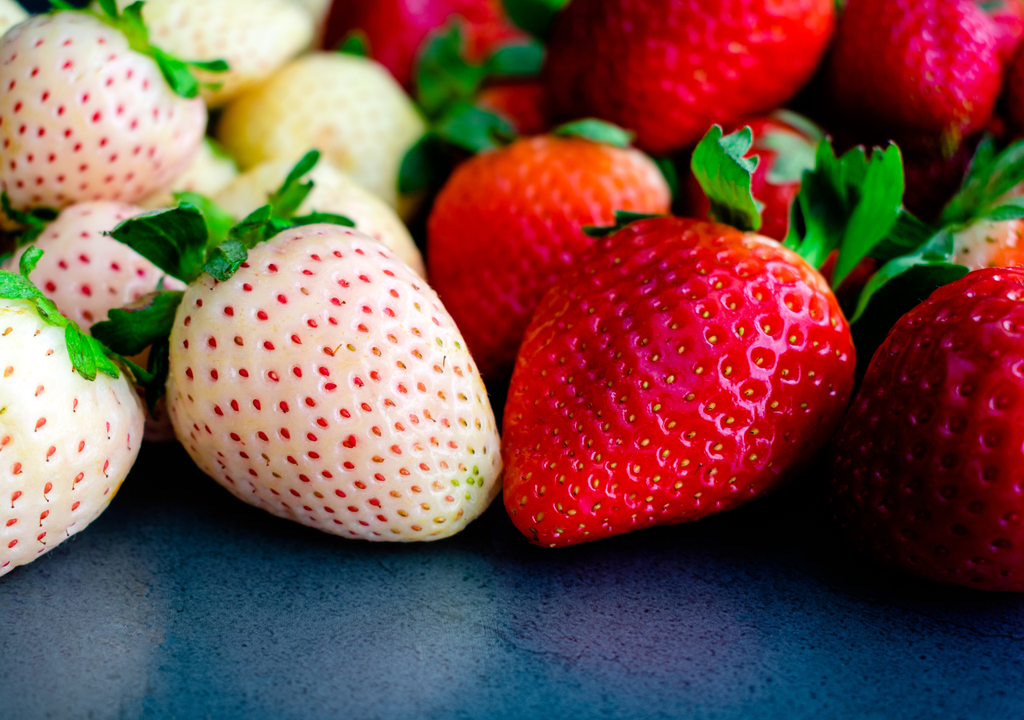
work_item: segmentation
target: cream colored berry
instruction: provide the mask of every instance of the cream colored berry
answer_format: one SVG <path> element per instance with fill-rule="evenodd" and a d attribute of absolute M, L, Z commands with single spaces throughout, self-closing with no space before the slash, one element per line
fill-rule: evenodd
<path fill-rule="evenodd" d="M 20 4 L 14 0 L 0 0 L 0 35 L 4 34 L 8 30 L 15 25 L 23 21 L 29 17 L 28 13 L 24 10 Z"/>
<path fill-rule="evenodd" d="M 141 206 L 148 209 L 168 207 L 175 204 L 173 193 L 188 191 L 211 197 L 222 190 L 238 176 L 238 170 L 232 158 L 216 148 L 208 139 L 204 139 L 192 161 L 184 171 L 173 180 L 167 189 L 157 192 L 139 202 Z"/>

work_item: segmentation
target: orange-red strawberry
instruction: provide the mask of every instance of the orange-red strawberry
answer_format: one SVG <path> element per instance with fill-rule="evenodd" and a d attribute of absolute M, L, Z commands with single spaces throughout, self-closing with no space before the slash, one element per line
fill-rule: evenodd
<path fill-rule="evenodd" d="M 799 256 L 768 238 L 718 224 L 676 218 L 638 220 L 592 248 L 544 298 L 533 317 L 519 353 L 504 415 L 505 503 L 516 527 L 538 545 L 561 546 L 603 538 L 658 524 L 674 524 L 704 517 L 764 495 L 806 461 L 831 437 L 852 392 L 855 358 L 848 325 L 824 279 Z"/>
<path fill-rule="evenodd" d="M 752 128 L 753 144 L 744 157 L 758 156 L 759 161 L 751 176 L 751 191 L 755 199 L 763 204 L 761 234 L 780 241 L 784 240 L 788 232 L 792 205 L 798 195 L 803 172 L 814 167 L 815 148 L 822 135 L 821 131 L 809 121 L 792 113 L 785 112 L 746 121 L 739 125 Z M 696 179 L 690 174 L 686 187 L 686 202 L 691 216 L 699 218 L 709 218 L 710 204 Z"/>
<path fill-rule="evenodd" d="M 1024 591 L 1024 495 L 1021 490 L 1020 468 L 1024 461 L 1024 379 L 1020 349 L 1024 338 L 1024 271 L 1017 269 L 978 270 L 938 290 L 899 321 L 874 356 L 857 397 L 835 438 L 830 493 L 836 519 L 857 548 L 889 566 L 933 580 L 989 590 Z"/>
<path fill-rule="evenodd" d="M 617 209 L 651 214 L 668 212 L 670 192 L 655 163 L 638 151 L 575 137 L 540 136 L 518 141 L 502 149 L 477 156 L 459 166 L 438 197 L 428 222 L 428 276 L 464 335 L 483 376 L 498 383 L 509 376 L 522 334 L 536 305 L 549 287 L 578 261 L 579 255 L 595 241 L 582 231 L 585 226 L 611 224 Z"/>
<path fill-rule="evenodd" d="M 814 71 L 833 31 L 835 9 L 832 0 L 742 0 L 736 4 L 716 0 L 574 0 L 555 20 L 551 33 L 545 74 L 550 97 L 557 115 L 576 117 L 590 115 L 606 119 L 638 132 L 638 146 L 655 153 L 669 153 L 695 142 L 712 123 L 729 123 L 776 108 L 793 96 Z"/>
<path fill-rule="evenodd" d="M 457 16 L 463 23 L 466 31 L 466 49 L 468 60 L 484 60 L 500 43 L 522 38 L 523 34 L 507 18 L 501 0 L 344 0 L 333 4 L 325 32 L 324 47 L 334 47 L 352 30 L 362 31 L 369 42 L 371 56 L 387 68 L 403 86 L 412 86 L 414 64 L 421 46 L 431 32 L 440 28 Z"/>

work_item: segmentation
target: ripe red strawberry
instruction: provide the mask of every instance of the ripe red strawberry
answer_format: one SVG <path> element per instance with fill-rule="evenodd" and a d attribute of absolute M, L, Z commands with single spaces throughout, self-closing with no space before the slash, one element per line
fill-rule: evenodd
<path fill-rule="evenodd" d="M 957 149 L 962 139 L 985 126 L 990 117 L 1001 86 L 1002 74 L 999 37 L 994 22 L 974 0 L 851 0 L 841 18 L 826 70 L 832 108 L 841 124 L 856 132 L 862 140 L 877 137 L 894 140 L 915 152 L 939 149 L 947 156 Z"/>
<path fill-rule="evenodd" d="M 505 148 L 476 156 L 459 166 L 438 196 L 428 222 L 428 275 L 466 338 L 484 377 L 498 385 L 509 377 L 522 334 L 537 303 L 551 285 L 577 262 L 581 253 L 595 242 L 582 231 L 585 226 L 610 224 L 617 210 L 651 213 L 667 213 L 671 199 L 667 184 L 654 163 L 640 152 L 580 138 L 541 136 L 514 142 Z"/>
<path fill-rule="evenodd" d="M 523 81 L 511 83 L 505 83 L 489 86 L 480 91 L 476 100 L 476 105 L 486 110 L 496 113 L 508 120 L 517 133 L 522 136 L 541 134 L 551 127 L 550 115 L 543 86 L 537 81 Z"/>
<path fill-rule="evenodd" d="M 206 110 L 201 99 L 179 97 L 166 81 L 156 59 L 143 53 L 123 34 L 109 22 L 85 12 L 61 11 L 34 17 L 3 36 L 0 47 L 0 181 L 16 210 L 39 206 L 64 207 L 78 201 L 106 199 L 132 203 L 164 187 L 187 166 L 200 145 L 206 126 Z"/>
<path fill-rule="evenodd" d="M 979 6 L 986 11 L 994 23 L 999 45 L 999 53 L 1001 62 L 1005 66 L 1009 65 L 1017 54 L 1024 36 L 1024 2 L 1020 0 L 997 0 L 993 2 L 979 1 Z"/>
<path fill-rule="evenodd" d="M 360 30 L 367 36 L 371 56 L 386 67 L 403 86 L 411 88 L 415 61 L 422 43 L 432 31 L 440 28 L 457 16 L 463 21 L 466 32 L 466 56 L 471 61 L 483 61 L 499 44 L 524 37 L 523 33 L 513 26 L 506 16 L 501 0 L 345 0 L 333 3 L 325 32 L 324 47 L 333 48 L 351 31 Z"/>
<path fill-rule="evenodd" d="M 718 224 L 674 218 L 637 221 L 593 247 L 544 298 L 533 317 L 519 353 L 504 416 L 505 505 L 518 529 L 538 545 L 559 546 L 594 540 L 654 525 L 694 520 L 750 500 L 776 487 L 828 440 L 846 405 L 853 385 L 854 351 L 847 323 L 823 278 L 795 253 L 766 238 Z"/>
<path fill-rule="evenodd" d="M 1024 590 L 1024 502 L 1019 470 L 1024 460 L 1024 385 L 1020 350 L 1024 325 L 1024 271 L 1016 269 L 978 270 L 940 289 L 899 321 L 873 358 L 859 392 L 834 441 L 830 497 L 836 519 L 857 548 L 887 565 L 933 580 L 989 590 Z"/>
<path fill-rule="evenodd" d="M 808 120 L 787 111 L 768 116 L 745 121 L 738 125 L 751 127 L 753 144 L 744 157 L 759 156 L 759 161 L 751 179 L 751 191 L 755 199 L 763 204 L 761 234 L 780 241 L 785 239 L 789 229 L 791 207 L 799 192 L 803 172 L 814 167 L 815 148 L 823 133 Z M 685 202 L 690 215 L 697 218 L 709 218 L 710 204 L 695 177 L 690 173 L 686 187 Z"/>
<path fill-rule="evenodd" d="M 832 0 L 745 0 L 736 6 L 717 0 L 575 0 L 555 19 L 549 42 L 549 55 L 545 71 L 549 97 L 556 115 L 568 117 L 594 116 L 609 120 L 637 132 L 639 146 L 658 155 L 674 151 L 697 141 L 712 123 L 730 123 L 778 107 L 792 97 L 814 71 L 832 33 L 835 13 Z"/>

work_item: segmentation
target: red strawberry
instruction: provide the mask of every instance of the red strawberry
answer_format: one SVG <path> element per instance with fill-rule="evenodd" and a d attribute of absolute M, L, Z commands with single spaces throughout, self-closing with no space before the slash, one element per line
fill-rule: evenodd
<path fill-rule="evenodd" d="M 1012 62 L 1016 55 L 1024 38 L 1024 2 L 1020 0 L 995 0 L 995 2 L 978 2 L 979 6 L 988 13 L 994 23 L 999 45 L 999 53 L 1001 61 L 1005 66 Z"/>
<path fill-rule="evenodd" d="M 831 0 L 745 0 L 736 6 L 717 0 L 574 0 L 555 21 L 551 32 L 546 77 L 549 96 L 557 115 L 577 117 L 589 115 L 603 118 L 638 132 L 638 146 L 658 154 L 677 150 L 696 141 L 712 123 L 729 123 L 776 108 L 790 98 L 812 74 L 833 31 L 834 6 Z"/>
<path fill-rule="evenodd" d="M 1024 378 L 1020 351 L 1024 321 L 1024 271 L 1013 269 L 978 270 L 938 290 L 899 321 L 874 356 L 857 397 L 836 436 L 830 492 L 833 512 L 856 548 L 893 567 L 933 580 L 989 590 L 1024 590 L 1024 500 L 1019 469 L 1024 461 Z"/>
<path fill-rule="evenodd" d="M 656 165 L 640 152 L 580 138 L 541 136 L 520 140 L 503 149 L 478 155 L 459 166 L 436 200 L 428 225 L 428 276 L 466 338 L 483 376 L 498 385 L 509 377 L 522 334 L 537 303 L 551 285 L 577 262 L 581 253 L 595 242 L 582 231 L 584 226 L 610 224 L 617 209 L 646 213 L 667 213 L 671 194 Z"/>
<path fill-rule="evenodd" d="M 512 83 L 504 83 L 487 87 L 480 91 L 475 103 L 483 109 L 496 113 L 508 120 L 519 135 L 534 135 L 543 133 L 551 127 L 550 118 L 543 86 L 537 81 L 524 81 Z"/>
<path fill-rule="evenodd" d="M 778 485 L 828 440 L 852 392 L 855 358 L 848 325 L 823 278 L 795 253 L 766 238 L 718 224 L 673 218 L 638 221 L 590 249 L 572 273 L 554 286 L 536 310 L 519 353 L 504 416 L 505 504 L 516 526 L 532 541 L 547 546 L 561 546 L 602 538 L 654 525 L 694 520 L 756 498 Z"/>
<path fill-rule="evenodd" d="M 334 3 L 328 20 L 323 47 L 332 48 L 351 31 L 360 30 L 367 36 L 371 56 L 387 68 L 402 85 L 408 88 L 412 85 L 413 67 L 420 47 L 431 31 L 441 28 L 456 16 L 462 19 L 466 32 L 466 54 L 470 61 L 484 60 L 497 45 L 510 40 L 522 38 L 524 34 L 514 27 L 507 18 L 500 0 L 345 0 Z"/>
<path fill-rule="evenodd" d="M 999 38 L 995 24 L 974 0 L 851 0 L 840 22 L 826 71 L 832 106 L 842 125 L 857 131 L 859 140 L 877 137 L 893 139 L 912 150 L 941 149 L 946 156 L 955 151 L 963 138 L 985 126 L 990 117 L 1003 80 Z"/>
<path fill-rule="evenodd" d="M 799 192 L 803 171 L 814 167 L 815 148 L 822 135 L 821 131 L 809 121 L 792 113 L 782 112 L 738 124 L 752 128 L 753 144 L 744 157 L 759 156 L 759 161 L 751 179 L 751 190 L 755 199 L 763 204 L 761 234 L 780 241 L 784 240 L 788 232 L 791 207 Z M 686 185 L 686 203 L 691 216 L 699 218 L 709 218 L 710 205 L 698 182 L 691 174 Z"/>

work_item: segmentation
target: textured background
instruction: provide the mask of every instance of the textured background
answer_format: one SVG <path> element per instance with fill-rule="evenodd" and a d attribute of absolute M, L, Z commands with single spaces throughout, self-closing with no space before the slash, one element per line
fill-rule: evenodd
<path fill-rule="evenodd" d="M 653 530 L 556 552 L 528 546 L 498 505 L 456 538 L 432 544 L 402 546 L 345 541 L 280 520 L 240 503 L 196 470 L 181 449 L 148 447 L 111 508 L 94 525 L 39 560 L 0 579 L 0 712 L 2 720 L 101 718 L 475 718 L 479 717 L 538 718 L 1020 718 L 1024 707 L 1024 598 L 928 585 L 882 572 L 848 553 L 822 517 L 812 477 L 750 506 L 693 524 Z"/>

